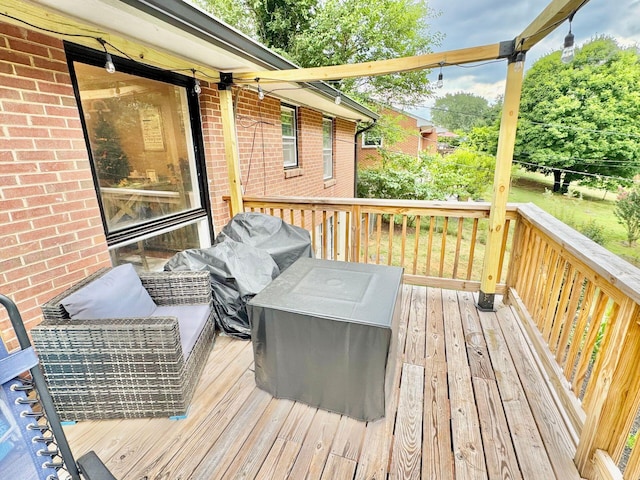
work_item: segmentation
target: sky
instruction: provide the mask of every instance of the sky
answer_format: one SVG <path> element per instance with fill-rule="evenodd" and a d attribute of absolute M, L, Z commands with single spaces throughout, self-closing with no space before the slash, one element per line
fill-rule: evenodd
<path fill-rule="evenodd" d="M 435 52 L 485 45 L 513 39 L 546 7 L 550 0 L 430 0 L 429 4 L 439 15 L 431 19 L 430 32 L 439 31 L 444 35 L 441 45 L 433 48 Z M 623 45 L 640 44 L 640 0 L 590 0 L 574 16 L 572 30 L 578 47 L 592 38 L 604 34 L 614 37 Z M 453 66 L 443 68 L 444 86 L 436 91 L 436 95 L 443 96 L 448 93 L 464 92 L 482 96 L 491 102 L 504 92 L 506 69 L 506 61 L 472 68 Z M 525 70 L 539 58 L 555 50 L 560 50 L 569 28 L 567 20 L 528 52 L 525 64 Z M 425 102 L 426 108 L 420 108 L 412 112 L 426 119 L 430 119 L 430 109 L 435 99 Z M 439 69 L 433 69 L 431 74 L 435 82 Z"/>

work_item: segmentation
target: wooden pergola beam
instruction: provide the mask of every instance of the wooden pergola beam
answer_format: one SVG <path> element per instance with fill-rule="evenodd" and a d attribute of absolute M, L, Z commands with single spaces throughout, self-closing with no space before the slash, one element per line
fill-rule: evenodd
<path fill-rule="evenodd" d="M 558 26 L 573 12 L 588 2 L 588 0 L 552 0 L 547 6 L 523 31 L 516 39 L 516 45 L 519 50 L 527 51 L 553 31 Z"/>
<path fill-rule="evenodd" d="M 233 83 L 240 84 L 254 83 L 258 78 L 261 84 L 273 82 L 303 82 L 336 80 L 345 78 L 364 77 L 427 69 L 441 65 L 457 65 L 490 60 L 504 57 L 500 43 L 494 44 L 402 58 L 332 66 L 306 68 L 272 71 L 262 71 L 233 73 Z"/>

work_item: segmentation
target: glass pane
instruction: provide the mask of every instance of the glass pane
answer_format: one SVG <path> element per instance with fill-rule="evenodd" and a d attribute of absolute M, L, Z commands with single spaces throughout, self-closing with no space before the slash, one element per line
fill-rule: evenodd
<path fill-rule="evenodd" d="M 295 166 L 297 163 L 296 157 L 295 142 L 293 139 L 283 139 L 283 148 L 284 166 Z"/>
<path fill-rule="evenodd" d="M 211 244 L 207 220 L 202 221 L 177 228 L 173 230 L 143 239 L 137 240 L 125 245 L 118 246 L 110 251 L 113 265 L 115 266 L 126 263 L 132 263 L 137 270 L 144 271 L 161 271 L 166 261 L 176 253 L 187 249 L 204 247 Z"/>
<path fill-rule="evenodd" d="M 81 100 L 108 230 L 112 232 L 146 221 L 201 207 L 185 88 L 120 72 L 109 74 L 102 68 L 74 62 Z"/>
<path fill-rule="evenodd" d="M 324 151 L 323 153 L 324 167 L 324 177 L 325 179 L 334 177 L 333 176 L 333 171 L 332 152 L 330 151 Z"/>
<path fill-rule="evenodd" d="M 292 137 L 295 135 L 294 128 L 294 114 L 292 110 L 283 108 L 281 111 L 282 135 L 285 136 Z"/>
<path fill-rule="evenodd" d="M 328 149 L 332 149 L 332 121 L 329 119 L 323 119 L 323 148 Z"/>

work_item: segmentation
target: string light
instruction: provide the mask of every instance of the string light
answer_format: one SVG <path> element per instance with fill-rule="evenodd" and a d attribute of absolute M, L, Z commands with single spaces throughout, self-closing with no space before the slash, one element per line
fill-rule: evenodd
<path fill-rule="evenodd" d="M 440 62 L 440 71 L 438 75 L 438 78 L 436 83 L 436 87 L 440 89 L 441 88 L 443 87 L 443 74 L 442 70 L 444 63 L 445 62 Z"/>
<path fill-rule="evenodd" d="M 568 16 L 569 22 L 569 31 L 564 40 L 564 46 L 561 57 L 561 61 L 566 64 L 570 63 L 574 58 L 575 51 L 574 40 L 574 35 L 572 34 L 571 27 L 573 18 L 575 11 Z"/>
<path fill-rule="evenodd" d="M 194 85 L 193 89 L 196 95 L 199 95 L 202 91 L 202 89 L 199 80 L 196 78 L 195 73 L 196 75 L 196 70 L 192 68 L 192 72 L 194 81 Z"/>
<path fill-rule="evenodd" d="M 258 85 L 258 97 L 260 101 L 264 100 L 265 96 L 265 94 L 260 85 Z"/>
<path fill-rule="evenodd" d="M 107 43 L 104 39 L 100 38 L 96 38 L 96 39 L 102 46 L 104 50 L 105 54 L 105 68 L 107 72 L 111 74 L 116 72 L 116 68 L 111 55 L 107 50 L 106 43 Z"/>
<path fill-rule="evenodd" d="M 336 105 L 340 105 L 342 102 L 342 98 L 340 94 L 339 94 L 335 97 L 334 101 Z"/>
<path fill-rule="evenodd" d="M 520 51 L 516 54 L 514 62 L 514 71 L 518 72 L 523 70 L 524 65 L 525 53 L 521 51 Z"/>

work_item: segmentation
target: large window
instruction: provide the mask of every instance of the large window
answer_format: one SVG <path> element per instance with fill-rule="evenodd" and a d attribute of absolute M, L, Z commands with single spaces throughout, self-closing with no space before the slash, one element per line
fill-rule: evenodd
<path fill-rule="evenodd" d="M 329 118 L 323 118 L 323 152 L 324 174 L 324 179 L 329 179 L 334 177 L 333 169 L 333 120 Z"/>
<path fill-rule="evenodd" d="M 202 157 L 202 136 L 199 122 L 198 103 L 191 78 L 147 67 L 132 61 L 114 58 L 117 72 L 109 73 L 104 69 L 104 53 L 66 44 L 74 86 L 81 108 L 83 124 L 106 235 L 114 264 L 129 262 L 149 270 L 162 268 L 163 262 L 177 251 L 211 245 L 211 230 L 207 202 L 204 163 Z"/>
<path fill-rule="evenodd" d="M 281 114 L 282 136 L 283 147 L 284 167 L 294 167 L 298 165 L 297 154 L 297 121 L 295 108 L 282 105 L 281 108 Z"/>

